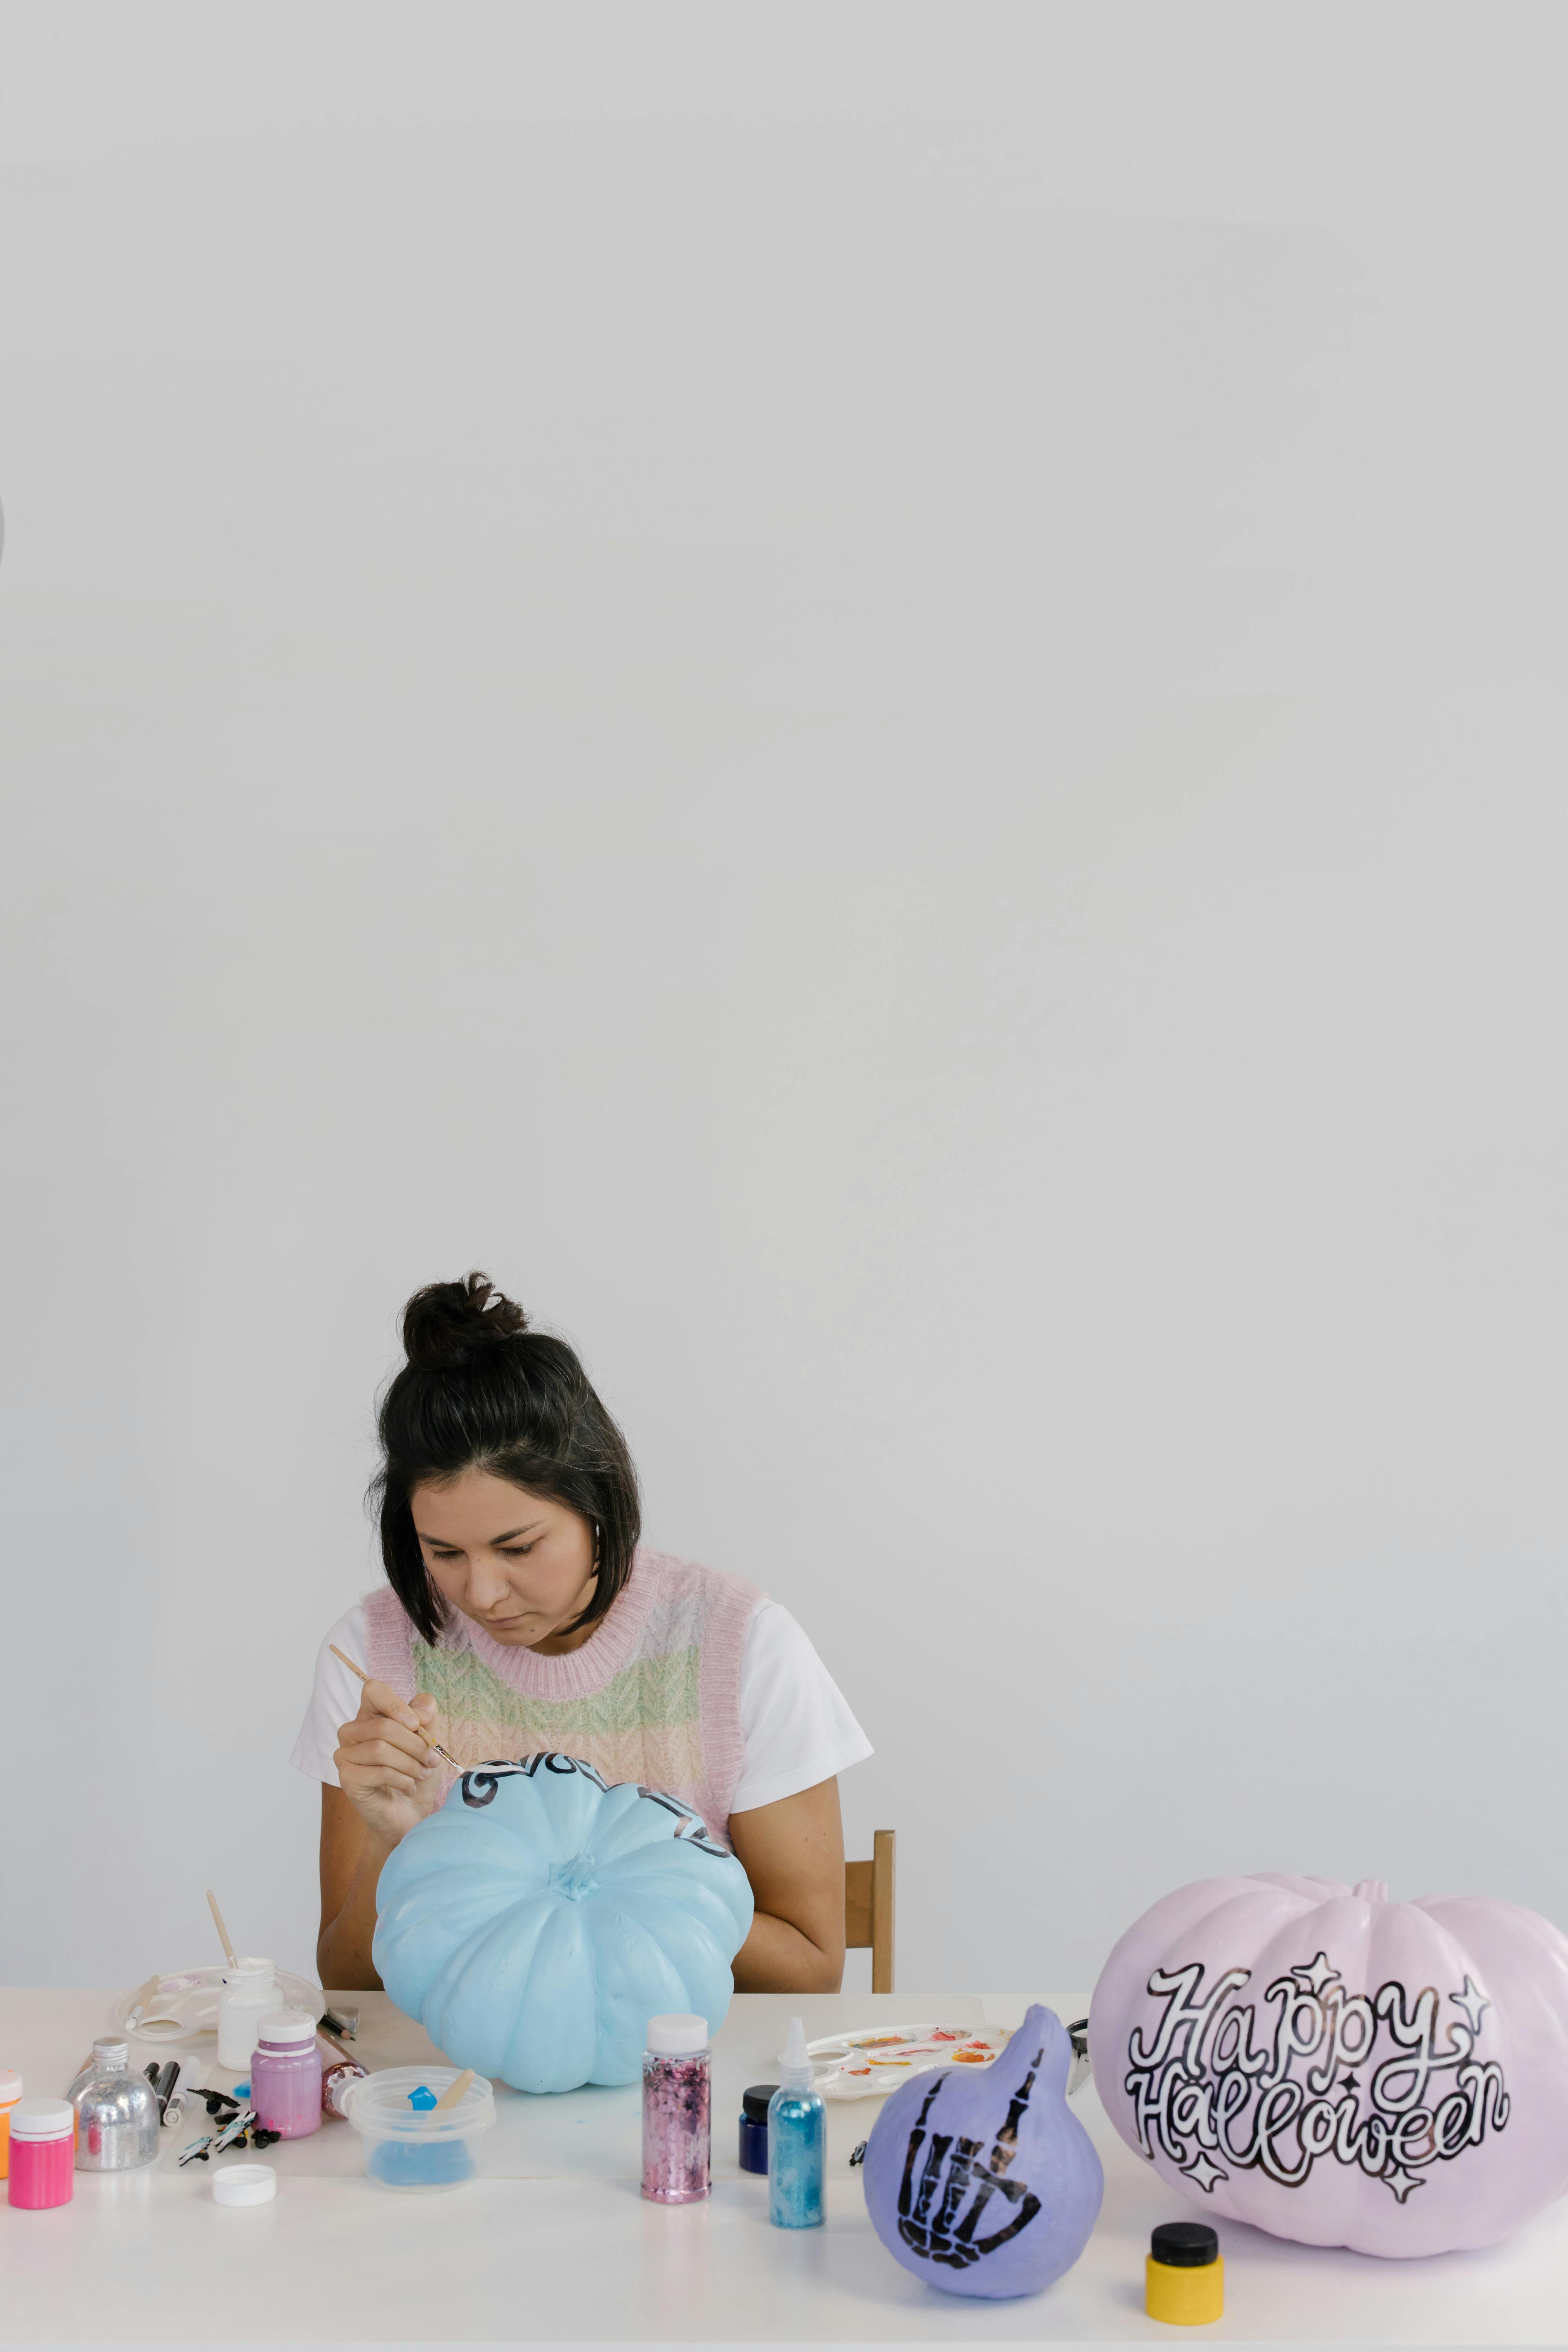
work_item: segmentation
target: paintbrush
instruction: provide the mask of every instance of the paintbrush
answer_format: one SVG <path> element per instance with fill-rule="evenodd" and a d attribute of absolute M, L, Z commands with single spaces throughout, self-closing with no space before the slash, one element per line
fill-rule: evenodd
<path fill-rule="evenodd" d="M 454 2108 L 458 2105 L 476 2078 L 475 2070 L 469 2069 L 461 2073 L 437 2099 L 429 2113 L 435 2114 Z"/>
<path fill-rule="evenodd" d="M 138 1990 L 127 2013 L 125 2027 L 126 2034 L 133 2034 L 148 2005 L 160 1990 L 161 1978 L 154 1973 Z"/>
<path fill-rule="evenodd" d="M 238 1964 L 233 1945 L 217 1904 L 215 1893 L 209 1889 L 206 1893 L 206 1899 L 230 1969 L 237 1969 Z"/>
<path fill-rule="evenodd" d="M 461 1774 L 466 1769 L 443 1747 L 420 1730 L 418 1734 L 432 1753 L 439 1757 L 456 1771 Z M 371 1678 L 356 1663 L 334 1644 L 329 1645 L 333 1654 L 358 1677 L 362 1684 L 368 1684 Z"/>

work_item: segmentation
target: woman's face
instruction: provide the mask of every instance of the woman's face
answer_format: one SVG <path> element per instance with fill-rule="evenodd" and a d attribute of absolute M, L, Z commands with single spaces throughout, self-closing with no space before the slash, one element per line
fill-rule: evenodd
<path fill-rule="evenodd" d="M 582 1515 L 485 1472 L 470 1468 L 448 1482 L 419 1484 L 410 1493 L 411 1516 L 431 1580 L 444 1599 L 503 1644 L 546 1650 L 576 1647 L 592 1628 L 556 1643 L 556 1628 L 568 1624 L 589 1603 L 596 1582 L 593 1528 Z"/>

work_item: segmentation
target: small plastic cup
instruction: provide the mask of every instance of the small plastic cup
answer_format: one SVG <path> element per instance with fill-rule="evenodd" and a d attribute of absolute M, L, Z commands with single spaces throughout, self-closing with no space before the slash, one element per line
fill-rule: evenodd
<path fill-rule="evenodd" d="M 349 2086 L 346 2098 L 348 2119 L 360 2133 L 363 2145 L 367 2177 L 378 2186 L 403 2193 L 435 2193 L 457 2188 L 476 2174 L 479 2137 L 495 2122 L 494 2095 L 489 2080 L 478 2075 L 455 2108 L 441 2112 L 411 2104 L 411 2095 L 424 2088 L 437 2097 L 457 2079 L 459 2070 L 448 2066 L 405 2067 L 376 2071 Z"/>

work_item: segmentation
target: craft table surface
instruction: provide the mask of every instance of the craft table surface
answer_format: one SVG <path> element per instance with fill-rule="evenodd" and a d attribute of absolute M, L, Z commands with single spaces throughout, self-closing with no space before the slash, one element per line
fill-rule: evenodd
<path fill-rule="evenodd" d="M 1227 2315 L 1189 2336 L 1146 2318 L 1142 2273 L 1151 2227 L 1189 2210 L 1115 2137 L 1089 2084 L 1073 2101 L 1106 2165 L 1106 2201 L 1080 2263 L 1045 2294 L 999 2304 L 936 2293 L 896 2266 L 872 2233 L 849 2153 L 880 2110 L 880 2102 L 829 2104 L 827 2226 L 796 2234 L 768 2227 L 764 2182 L 738 2169 L 735 2136 L 742 2088 L 773 2078 L 791 2013 L 803 2013 L 810 2037 L 878 2022 L 1016 2023 L 1024 1997 L 899 1995 L 738 1996 L 714 2046 L 714 2195 L 694 2208 L 656 2209 L 638 2195 L 640 2091 L 635 2086 L 533 2099 L 497 2087 L 498 2124 L 484 2142 L 481 2178 L 446 2196 L 397 2197 L 364 2179 L 359 2136 L 341 2121 L 266 2153 L 279 2177 L 276 2200 L 258 2210 L 219 2209 L 210 2196 L 216 2163 L 175 2168 L 177 2153 L 207 2120 L 198 2108 L 152 2168 L 126 2178 L 77 2175 L 72 2204 L 45 2214 L 0 2208 L 0 2340 L 9 2344 L 1071 2344 L 1562 2345 L 1568 2342 L 1568 2200 L 1495 2250 L 1401 2263 L 1292 2245 L 1222 2221 Z M 111 1995 L 78 1990 L 0 1992 L 0 2063 L 21 2069 L 30 2095 L 61 2093 L 96 2033 L 109 2029 Z M 428 2040 L 380 1994 L 360 1994 L 359 2056 L 372 2068 L 436 2057 Z M 1046 1996 L 1064 2021 L 1084 2013 L 1086 2000 Z"/>

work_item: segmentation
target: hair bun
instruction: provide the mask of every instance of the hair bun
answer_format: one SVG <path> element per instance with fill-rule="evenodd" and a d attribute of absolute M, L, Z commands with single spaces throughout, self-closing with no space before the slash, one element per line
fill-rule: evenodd
<path fill-rule="evenodd" d="M 422 1370 L 446 1370 L 470 1363 L 528 1329 L 528 1318 L 521 1307 L 492 1286 L 488 1276 L 475 1270 L 460 1281 L 430 1284 L 416 1293 L 406 1305 L 403 1320 L 403 1339 L 409 1364 Z"/>

